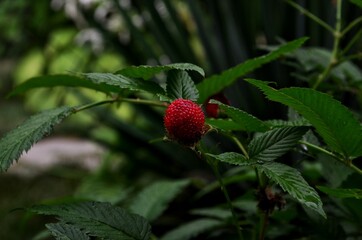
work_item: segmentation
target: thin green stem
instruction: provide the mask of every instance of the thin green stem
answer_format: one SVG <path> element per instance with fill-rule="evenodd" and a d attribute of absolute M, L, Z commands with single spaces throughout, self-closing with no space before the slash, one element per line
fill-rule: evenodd
<path fill-rule="evenodd" d="M 311 143 L 304 141 L 299 141 L 299 143 L 316 150 L 325 154 L 334 158 L 339 159 L 335 154 L 325 149 Z"/>
<path fill-rule="evenodd" d="M 119 98 L 118 101 L 123 102 L 133 103 L 138 104 L 142 104 L 152 106 L 166 107 L 169 105 L 165 102 L 156 101 L 152 100 L 138 99 L 123 98 Z"/>
<path fill-rule="evenodd" d="M 260 225 L 259 236 L 259 240 L 264 240 L 265 236 L 268 223 L 268 219 L 269 215 L 267 212 L 264 212 L 261 217 L 260 220 Z"/>
<path fill-rule="evenodd" d="M 240 240 L 244 239 L 243 238 L 240 227 L 238 223 L 238 219 L 233 206 L 229 195 L 224 183 L 217 166 L 212 160 L 208 159 L 207 160 L 213 171 L 220 185 L 220 187 L 226 199 L 228 205 L 233 217 L 233 222 L 237 230 L 238 235 Z"/>
<path fill-rule="evenodd" d="M 342 37 L 343 36 L 347 33 L 353 28 L 358 25 L 358 24 L 362 22 L 362 16 L 357 18 L 349 24 L 341 33 Z"/>
<path fill-rule="evenodd" d="M 343 55 L 347 53 L 352 47 L 360 38 L 362 35 L 362 27 L 353 37 L 349 42 L 346 47 L 342 50 L 341 55 Z"/>
<path fill-rule="evenodd" d="M 83 105 L 74 109 L 74 112 L 78 112 L 91 108 L 101 105 L 117 102 L 119 100 L 117 99 L 109 99 L 107 100 L 106 100 L 95 102 L 89 104 Z"/>
<path fill-rule="evenodd" d="M 333 68 L 338 62 L 338 53 L 340 42 L 342 36 L 341 31 L 342 21 L 341 16 L 342 0 L 337 0 L 336 17 L 336 23 L 335 30 L 332 31 L 334 38 L 333 48 L 331 57 L 328 65 L 324 70 L 318 77 L 312 88 L 317 89 L 320 84 L 326 79 Z"/>
<path fill-rule="evenodd" d="M 198 151 L 195 150 L 195 151 L 197 155 L 201 160 L 205 159 L 212 169 L 213 172 L 219 183 L 221 189 L 224 195 L 231 213 L 233 222 L 240 240 L 243 240 L 243 236 L 238 222 L 238 218 L 236 214 L 229 195 L 223 180 L 218 169 L 217 162 L 213 161 L 213 160 L 206 156 L 202 150 L 200 145 L 198 145 Z"/>
<path fill-rule="evenodd" d="M 332 33 L 332 34 L 334 33 L 334 29 L 329 25 L 321 19 L 319 18 L 315 15 L 299 5 L 294 2 L 290 0 L 285 0 L 287 3 L 299 11 L 303 14 L 311 19 L 317 23 L 328 31 Z"/>
<path fill-rule="evenodd" d="M 305 141 L 299 141 L 299 143 L 305 145 L 309 147 L 325 154 L 331 157 L 332 157 L 337 160 L 349 167 L 356 172 L 361 175 L 362 175 L 362 169 L 360 169 L 356 166 L 350 161 L 347 161 L 339 157 L 333 153 L 325 149 L 310 143 Z"/>
<path fill-rule="evenodd" d="M 163 102 L 156 101 L 150 100 L 139 99 L 121 98 L 116 98 L 112 99 L 109 99 L 91 103 L 75 108 L 74 112 L 78 112 L 101 105 L 118 102 L 126 102 L 138 104 L 143 104 L 151 106 L 167 107 L 168 105 L 167 103 Z"/>
<path fill-rule="evenodd" d="M 242 152 L 247 159 L 249 159 L 249 156 L 245 148 L 241 142 L 234 136 L 230 136 L 233 141 L 235 142 Z"/>

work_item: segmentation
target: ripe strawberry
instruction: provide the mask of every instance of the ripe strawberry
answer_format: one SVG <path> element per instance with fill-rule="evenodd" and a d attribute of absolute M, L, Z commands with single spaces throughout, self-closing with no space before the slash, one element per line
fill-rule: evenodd
<path fill-rule="evenodd" d="M 199 141 L 206 131 L 204 126 L 205 124 L 205 117 L 203 112 L 200 106 L 190 100 L 182 99 L 177 99 L 170 104 L 166 110 L 164 118 L 164 123 L 167 133 L 168 138 L 169 138 L 187 146 L 193 146 Z"/>

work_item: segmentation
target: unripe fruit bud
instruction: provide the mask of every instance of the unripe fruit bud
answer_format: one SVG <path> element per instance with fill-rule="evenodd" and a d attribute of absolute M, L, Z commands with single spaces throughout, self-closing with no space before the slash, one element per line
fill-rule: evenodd
<path fill-rule="evenodd" d="M 201 138 L 205 133 L 205 117 L 203 112 L 200 106 L 190 100 L 182 99 L 177 99 L 170 104 L 166 110 L 164 118 L 164 123 L 167 133 L 168 138 L 169 138 L 187 146 L 194 146 Z"/>

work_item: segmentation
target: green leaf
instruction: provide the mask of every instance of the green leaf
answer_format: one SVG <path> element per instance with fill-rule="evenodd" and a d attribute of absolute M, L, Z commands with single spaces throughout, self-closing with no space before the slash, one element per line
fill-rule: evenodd
<path fill-rule="evenodd" d="M 282 128 L 277 128 L 267 132 L 255 138 L 253 138 L 248 147 L 249 149 L 249 158 L 256 161 L 272 161 L 283 155 L 287 152 L 294 147 L 307 131 L 309 129 L 306 127 L 286 127 Z"/>
<path fill-rule="evenodd" d="M 198 99 L 199 95 L 195 85 L 193 81 L 186 71 L 176 70 L 171 70 L 173 71 L 169 71 L 167 79 L 167 88 L 166 86 L 167 96 L 172 100 L 174 100 L 179 98 L 188 99 L 194 101 Z"/>
<path fill-rule="evenodd" d="M 353 189 L 335 188 L 331 188 L 323 186 L 317 186 L 318 189 L 323 192 L 333 197 L 340 198 L 351 198 L 362 199 L 362 189 Z"/>
<path fill-rule="evenodd" d="M 93 83 L 98 84 L 105 84 L 109 86 L 114 86 L 122 89 L 126 89 L 136 91 L 144 91 L 157 95 L 165 95 L 165 91 L 164 90 L 161 86 L 156 83 L 151 81 L 147 81 L 140 79 L 135 79 L 127 77 L 122 75 L 109 73 L 85 73 L 83 74 L 82 74 L 85 78 Z"/>
<path fill-rule="evenodd" d="M 362 8 L 362 0 L 350 0 L 350 2 L 354 3 L 356 5 L 361 8 Z"/>
<path fill-rule="evenodd" d="M 46 226 L 53 236 L 58 240 L 87 240 L 90 238 L 89 237 L 86 233 L 72 225 L 71 225 L 61 222 L 58 223 L 46 224 Z"/>
<path fill-rule="evenodd" d="M 227 152 L 217 155 L 207 153 L 206 155 L 211 157 L 219 161 L 224 162 L 235 165 L 244 166 L 256 165 L 255 164 L 257 163 L 255 161 L 251 161 L 247 159 L 244 155 L 238 153 L 232 152 Z"/>
<path fill-rule="evenodd" d="M 63 221 L 71 224 L 78 228 L 82 229 L 90 235 L 108 239 L 131 240 L 145 240 L 150 238 L 150 234 L 151 228 L 146 219 L 138 215 L 129 213 L 120 207 L 113 206 L 109 203 L 93 202 L 82 202 L 77 203 L 54 205 L 40 205 L 29 208 L 29 211 L 45 215 L 55 215 Z"/>
<path fill-rule="evenodd" d="M 313 125 L 329 147 L 335 151 L 340 153 L 347 157 L 356 157 L 362 155 L 362 129 L 360 124 L 351 111 L 329 95 L 307 88 L 286 88 L 278 90 L 268 86 L 266 83 L 258 80 L 248 79 L 247 81 L 262 90 L 268 99 L 284 104 L 294 109 Z"/>
<path fill-rule="evenodd" d="M 274 127 L 283 127 L 300 126 L 311 126 L 311 125 L 308 121 L 303 118 L 300 118 L 302 119 L 287 121 L 278 119 L 272 120 L 270 120 L 266 121 L 267 124 Z"/>
<path fill-rule="evenodd" d="M 270 62 L 289 52 L 290 52 L 300 47 L 308 38 L 304 37 L 295 40 L 287 43 L 281 46 L 277 49 L 263 56 L 248 60 L 234 67 L 224 71 L 218 75 L 214 75 L 210 77 L 205 79 L 200 83 L 197 86 L 200 95 L 199 102 L 200 103 L 206 102 L 207 98 L 219 92 L 239 78 L 251 72 L 265 64 Z"/>
<path fill-rule="evenodd" d="M 0 171 L 6 171 L 14 161 L 18 159 L 24 151 L 28 151 L 32 146 L 46 135 L 50 133 L 55 125 L 59 123 L 68 116 L 73 113 L 74 108 L 68 107 L 61 107 L 58 108 L 42 112 L 31 117 L 27 120 L 21 125 L 11 131 L 3 137 L 0 141 Z"/>
<path fill-rule="evenodd" d="M 237 124 L 244 130 L 247 131 L 264 132 L 270 129 L 270 128 L 267 124 L 255 117 L 246 112 L 228 105 L 222 103 L 214 100 L 212 100 L 209 102 L 218 104 L 223 111 Z"/>
<path fill-rule="evenodd" d="M 130 210 L 134 213 L 138 214 L 146 218 L 150 221 L 154 220 L 162 214 L 169 204 L 190 182 L 189 180 L 180 180 L 176 181 L 161 181 L 154 183 L 146 188 L 138 194 L 130 206 Z"/>
<path fill-rule="evenodd" d="M 207 118 L 205 122 L 215 128 L 226 131 L 239 131 L 244 130 L 241 126 L 232 120 L 230 119 L 221 119 Z"/>
<path fill-rule="evenodd" d="M 16 95 L 21 94 L 29 90 L 39 88 L 48 88 L 60 86 L 67 87 L 81 87 L 91 89 L 102 92 L 106 93 L 115 92 L 119 92 L 120 88 L 112 85 L 108 85 L 104 83 L 95 83 L 78 76 L 61 74 L 57 75 L 52 75 L 36 77 L 32 78 L 17 86 L 13 90 L 8 96 L 9 97 Z"/>
<path fill-rule="evenodd" d="M 322 202 L 317 192 L 310 186 L 308 184 L 301 175 L 300 172 L 293 168 L 283 164 L 275 162 L 268 162 L 261 165 L 257 165 L 257 167 L 260 171 L 264 172 L 266 176 L 279 185 L 283 190 L 287 192 L 293 197 L 306 207 L 318 213 L 326 219 L 326 215 L 322 207 Z"/>
<path fill-rule="evenodd" d="M 139 78 L 148 79 L 159 73 L 160 73 L 164 71 L 175 70 L 194 71 L 198 73 L 203 76 L 205 76 L 204 70 L 201 68 L 193 64 L 187 63 L 175 63 L 173 64 L 154 66 L 143 65 L 139 66 L 133 66 L 122 69 L 116 72 L 116 74 L 120 74 L 128 77 L 135 78 Z"/>
<path fill-rule="evenodd" d="M 205 218 L 206 219 L 200 219 L 192 221 L 178 227 L 161 237 L 161 240 L 185 240 L 190 239 L 197 236 L 202 233 L 212 230 L 223 225 L 223 222 L 222 222 L 218 220 Z"/>

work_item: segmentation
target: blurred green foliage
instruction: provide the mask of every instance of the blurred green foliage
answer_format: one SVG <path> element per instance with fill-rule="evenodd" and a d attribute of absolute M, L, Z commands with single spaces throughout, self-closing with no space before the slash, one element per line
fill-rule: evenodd
<path fill-rule="evenodd" d="M 209 76 L 265 53 L 280 43 L 305 36 L 310 37 L 305 47 L 277 61 L 267 65 L 249 75 L 254 78 L 277 82 L 279 86 L 312 86 L 314 80 L 327 64 L 333 45 L 333 35 L 282 0 L 258 0 L 248 1 L 226 0 L 113 0 L 72 1 L 56 0 L 49 1 L 3 0 L 0 4 L 0 73 L 1 77 L 0 88 L 1 134 L 14 127 L 29 113 L 64 104 L 75 105 L 80 102 L 99 99 L 105 95 L 93 91 L 64 88 L 34 90 L 22 96 L 5 99 L 6 94 L 16 85 L 34 76 L 70 72 L 113 72 L 130 65 L 188 62 L 201 66 Z M 100 108 L 76 116 L 58 129 L 56 133 L 72 135 L 97 141 L 107 147 L 112 154 L 105 160 L 100 170 L 78 181 L 80 186 L 76 193 L 78 197 L 101 199 L 105 196 L 115 202 L 124 201 L 124 191 L 134 194 L 145 184 L 159 178 L 178 178 L 190 176 L 200 176 L 200 186 L 204 186 L 205 179 L 213 180 L 209 170 L 204 163 L 197 160 L 193 153 L 171 143 L 149 142 L 163 137 L 162 113 L 159 109 L 122 103 L 118 108 L 105 109 Z M 309 221 L 308 214 L 296 207 L 273 215 L 273 221 L 287 226 L 282 230 L 273 228 L 269 232 L 269 238 L 281 239 L 294 231 L 293 236 L 315 235 L 315 239 L 343 239 L 346 229 L 356 230 L 353 222 L 361 222 L 360 203 L 349 199 L 339 200 L 326 198 L 328 211 L 335 215 L 322 226 Z M 347 60 L 333 70 L 327 80 L 320 85 L 320 89 L 333 95 L 355 112 L 358 118 L 362 119 L 360 112 L 362 104 L 361 85 L 361 58 L 357 56 Z M 266 101 L 259 91 L 242 81 L 238 81 L 224 91 L 231 104 L 263 119 L 287 119 L 291 114 L 286 107 Z M 309 159 L 302 164 L 304 176 L 317 184 L 329 179 L 350 188 L 357 187 L 360 179 L 353 175 L 338 173 L 339 166 L 332 169 L 330 159 L 316 162 Z M 207 197 L 194 202 L 189 209 L 184 205 L 190 201 L 185 196 L 181 197 L 169 211 L 167 216 L 173 216 L 177 213 L 180 217 L 170 222 L 164 219 L 155 224 L 156 233 L 163 233 L 166 228 L 190 217 L 180 212 L 194 208 L 211 206 L 223 203 L 223 199 L 214 192 L 214 186 Z M 325 0 L 314 1 L 298 0 L 296 2 L 333 27 L 335 23 L 335 1 Z M 341 42 L 340 49 L 346 49 L 345 56 L 353 56 L 362 50 L 362 41 L 360 37 L 349 47 L 349 40 L 361 35 L 360 25 L 348 32 Z M 343 1 L 343 25 L 346 26 L 361 15 L 361 9 L 347 1 Z M 208 145 L 227 151 L 234 150 L 229 140 L 210 133 L 207 139 Z M 256 205 L 250 192 L 240 198 L 240 208 Z M 249 172 L 240 172 L 238 177 L 245 180 L 241 187 L 246 190 L 253 180 Z M 7 224 L 9 233 L 3 239 L 20 239 L 12 225 Z M 33 203 L 33 199 L 18 203 L 17 207 Z M 16 207 L 10 200 L 0 208 Z M 346 211 L 353 216 L 347 218 L 339 211 Z M 306 227 L 294 230 L 291 224 Z M 43 190 L 50 187 L 37 182 Z M 39 194 L 39 200 L 49 197 Z M 238 188 L 231 184 L 231 191 Z M 250 207 L 242 211 L 254 211 Z M 127 188 L 132 183 L 135 189 Z M 193 194 L 196 189 L 187 189 Z M 16 197 L 10 193 L 8 199 Z M 50 197 L 60 197 L 56 193 Z M 19 197 L 26 199 L 26 194 Z"/>

